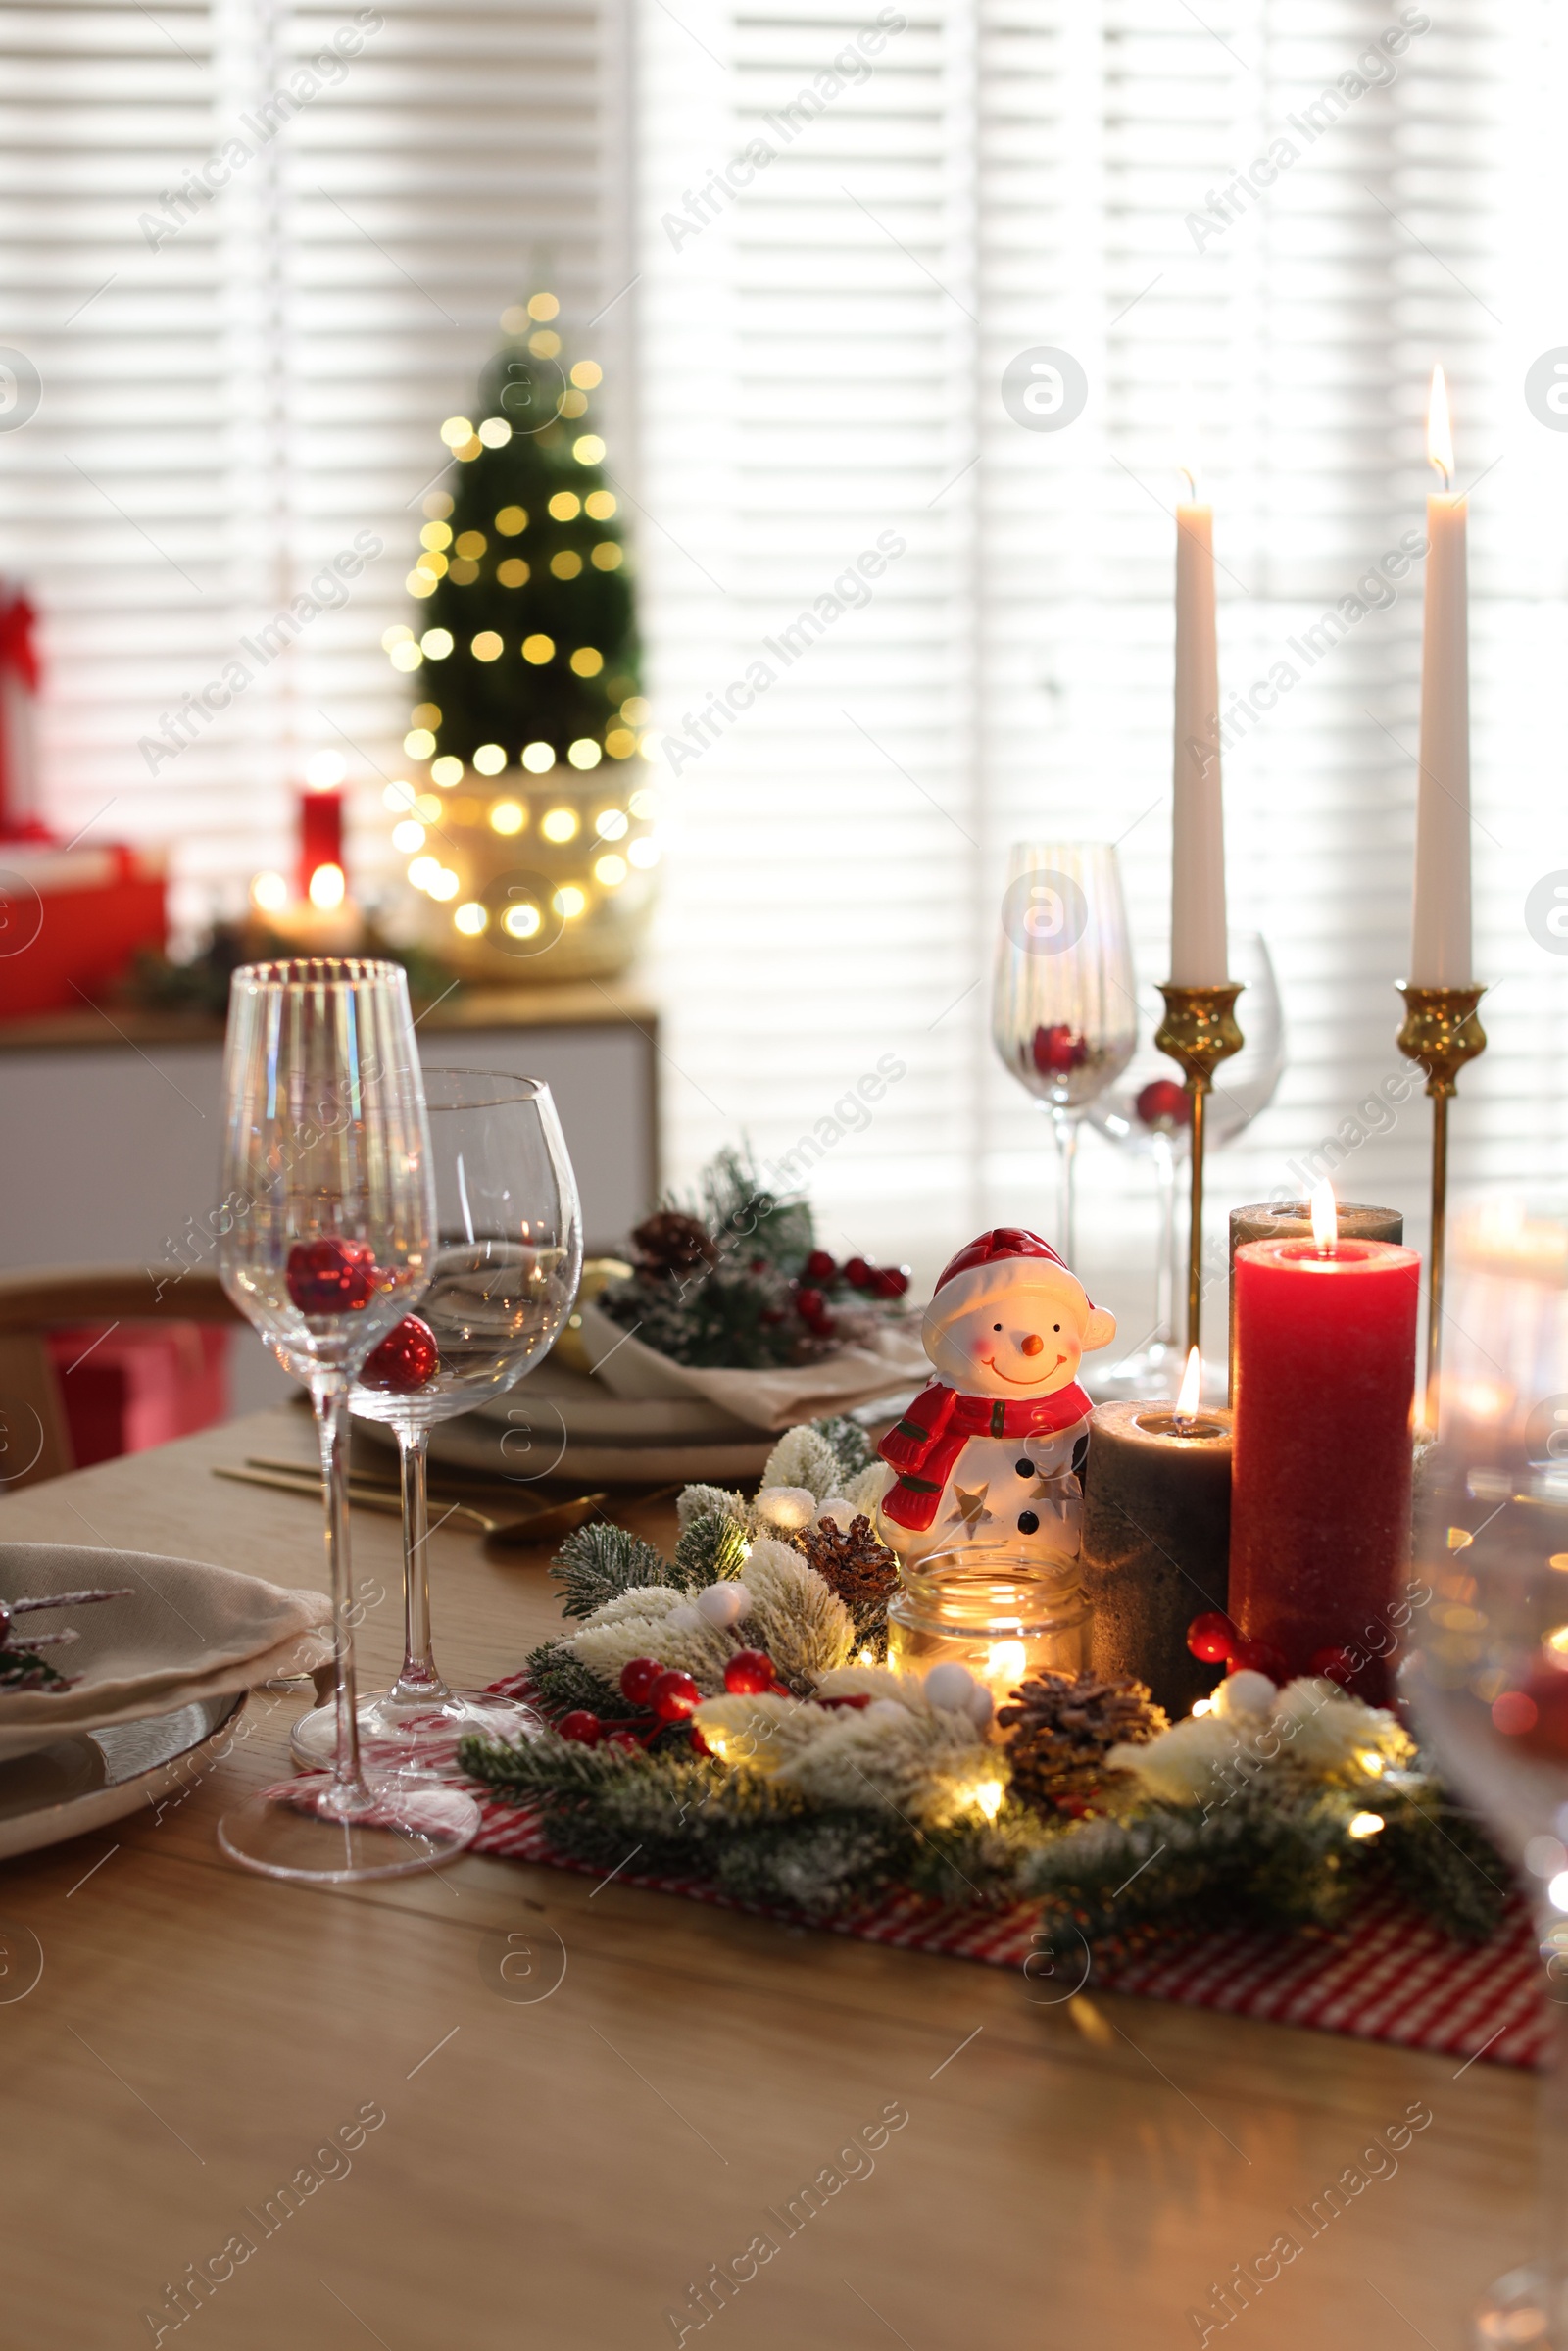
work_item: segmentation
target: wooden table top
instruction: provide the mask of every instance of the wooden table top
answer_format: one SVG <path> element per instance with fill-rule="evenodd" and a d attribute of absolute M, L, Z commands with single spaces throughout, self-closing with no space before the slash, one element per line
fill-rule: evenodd
<path fill-rule="evenodd" d="M 1516 2073 L 1087 1990 L 1055 2005 L 1017 1974 L 787 1928 L 571 1874 L 466 1856 L 444 1872 L 330 1892 L 277 1886 L 226 1865 L 214 1840 L 220 1811 L 283 1771 L 293 1699 L 251 1698 L 245 1736 L 179 1803 L 0 1868 L 0 1920 L 31 1930 L 45 1958 L 35 1989 L 0 2007 L 6 2087 L 4 2351 L 96 2351 L 182 2338 L 209 2351 L 622 2351 L 699 2338 L 691 2292 L 718 2263 L 744 2276 L 714 2319 L 726 2350 L 1133 2351 L 1200 2341 L 1211 2286 L 1258 2256 L 1380 2135 L 1417 2107 L 1433 2119 L 1223 2332 L 1261 2351 L 1455 2351 L 1473 2296 L 1530 2247 L 1533 2085 Z M 312 1447 L 302 1416 L 281 1410 L 12 1495 L 0 1504 L 0 1537 L 101 1543 L 209 1559 L 297 1585 L 321 1581 L 313 1504 L 215 1479 L 210 1464 Z M 448 1529 L 431 1542 L 437 1650 L 450 1679 L 477 1684 L 515 1667 L 557 1615 L 539 1552 L 493 1560 Z M 367 1686 L 389 1679 L 400 1649 L 396 1521 L 354 1512 Z M 220 2277 L 180 2329 L 166 2295 L 196 2265 Z M 627 1520 L 662 1532 L 658 1506 Z"/>

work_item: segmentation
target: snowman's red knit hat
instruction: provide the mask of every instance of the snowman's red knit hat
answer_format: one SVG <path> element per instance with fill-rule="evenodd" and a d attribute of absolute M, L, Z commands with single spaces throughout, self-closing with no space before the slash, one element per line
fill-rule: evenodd
<path fill-rule="evenodd" d="M 1070 1273 L 1057 1252 L 1038 1236 L 1022 1228 L 1001 1227 L 981 1235 L 956 1253 L 941 1273 L 935 1286 L 937 1292 L 956 1278 L 1007 1259 L 1044 1259 Z"/>

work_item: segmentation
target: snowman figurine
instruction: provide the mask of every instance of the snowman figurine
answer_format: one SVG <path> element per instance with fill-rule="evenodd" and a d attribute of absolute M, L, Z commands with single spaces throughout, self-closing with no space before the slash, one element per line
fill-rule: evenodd
<path fill-rule="evenodd" d="M 1108 1345 L 1117 1328 L 1111 1314 L 1091 1304 L 1081 1284 L 1051 1247 L 1028 1230 L 1004 1227 L 987 1232 L 958 1252 L 943 1271 L 923 1319 L 921 1342 L 938 1374 L 880 1445 L 879 1453 L 893 1475 L 879 1504 L 881 1533 L 903 1561 L 912 1566 L 939 1552 L 1006 1550 L 1010 1562 L 1037 1564 L 1044 1573 L 1079 1555 L 1082 1512 L 1079 1473 L 1087 1447 L 1091 1400 L 1076 1381 L 1082 1354 Z"/>

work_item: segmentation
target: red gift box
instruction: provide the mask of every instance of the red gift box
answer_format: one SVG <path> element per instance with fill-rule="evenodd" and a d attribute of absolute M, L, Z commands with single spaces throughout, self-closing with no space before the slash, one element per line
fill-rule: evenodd
<path fill-rule="evenodd" d="M 11 841 L 0 843 L 0 1019 L 80 1006 L 83 999 L 96 1000 L 113 991 L 140 949 L 163 950 L 166 936 L 166 878 L 162 855 L 119 846 L 67 849 Z"/>

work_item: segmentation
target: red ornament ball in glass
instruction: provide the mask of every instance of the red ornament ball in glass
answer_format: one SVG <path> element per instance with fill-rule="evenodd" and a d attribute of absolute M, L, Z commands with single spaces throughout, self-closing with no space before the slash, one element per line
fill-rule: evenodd
<path fill-rule="evenodd" d="M 1152 1129 L 1167 1131 L 1188 1124 L 1190 1117 L 1190 1102 L 1185 1088 L 1171 1079 L 1157 1079 L 1146 1085 L 1135 1098 L 1135 1108 L 1140 1121 Z"/>
<path fill-rule="evenodd" d="M 1031 1048 L 1033 1064 L 1039 1073 L 1048 1075 L 1064 1074 L 1083 1066 L 1088 1056 L 1087 1041 L 1081 1036 L 1076 1036 L 1068 1023 L 1057 1023 L 1036 1027 Z"/>
<path fill-rule="evenodd" d="M 1221 1611 L 1207 1611 L 1194 1618 L 1188 1628 L 1187 1646 L 1195 1657 L 1206 1663 L 1228 1662 L 1236 1650 L 1240 1637 L 1232 1620 Z"/>
<path fill-rule="evenodd" d="M 590 1745 L 598 1743 L 603 1734 L 603 1727 L 598 1716 L 585 1709 L 572 1709 L 562 1717 L 557 1727 L 560 1736 L 572 1742 Z"/>
<path fill-rule="evenodd" d="M 1243 1641 L 1238 1643 L 1227 1663 L 1229 1672 L 1248 1670 L 1259 1672 L 1279 1686 L 1289 1679 L 1289 1667 L 1284 1654 L 1270 1642 Z"/>
<path fill-rule="evenodd" d="M 701 1702 L 702 1693 L 693 1678 L 678 1668 L 662 1672 L 649 1692 L 649 1705 L 662 1722 L 674 1723 L 689 1717 Z"/>
<path fill-rule="evenodd" d="M 725 1690 L 732 1694 L 759 1694 L 772 1690 L 775 1685 L 775 1675 L 772 1661 L 765 1652 L 756 1649 L 741 1649 L 732 1654 L 724 1669 Z"/>
<path fill-rule="evenodd" d="M 373 1295 L 377 1284 L 373 1249 L 367 1244 L 330 1236 L 293 1246 L 286 1261 L 285 1280 L 290 1299 L 300 1312 L 311 1315 L 362 1310 Z"/>
<path fill-rule="evenodd" d="M 645 1657 L 630 1660 L 623 1668 L 619 1677 L 619 1686 L 622 1693 L 633 1705 L 642 1706 L 648 1704 L 654 1685 L 667 1671 L 661 1660 Z"/>
<path fill-rule="evenodd" d="M 393 1394 L 411 1394 L 428 1385 L 440 1370 L 439 1347 L 433 1332 L 419 1317 L 407 1315 L 370 1354 L 359 1376 L 359 1385 L 372 1390 Z"/>
<path fill-rule="evenodd" d="M 1308 1662 L 1308 1674 L 1348 1688 L 1353 1681 L 1357 1668 L 1349 1652 L 1342 1646 L 1328 1646 L 1315 1651 Z"/>

